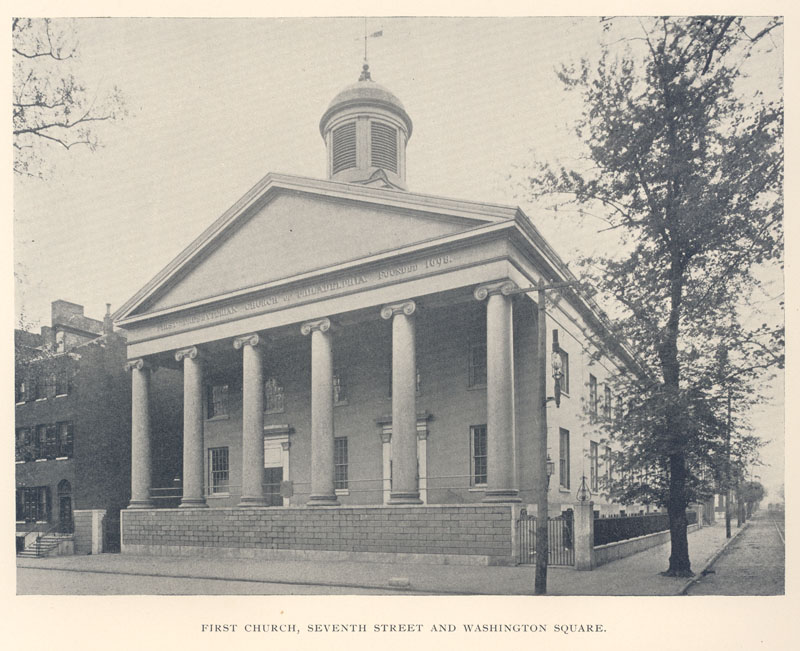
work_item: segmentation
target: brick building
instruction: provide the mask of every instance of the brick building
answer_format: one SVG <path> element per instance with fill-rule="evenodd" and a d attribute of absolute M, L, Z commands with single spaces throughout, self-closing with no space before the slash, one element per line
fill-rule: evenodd
<path fill-rule="evenodd" d="M 58 299 L 51 304 L 51 325 L 42 327 L 39 334 L 20 330 L 15 331 L 16 374 L 15 383 L 15 444 L 16 528 L 18 537 L 33 540 L 32 532 L 54 531 L 67 535 L 72 534 L 76 523 L 73 513 L 97 510 L 105 511 L 108 543 L 118 545 L 118 513 L 130 500 L 130 376 L 125 372 L 126 344 L 124 336 L 113 331 L 110 314 L 100 321 L 85 316 L 83 306 Z M 154 412 L 163 423 L 168 418 L 159 411 L 159 401 L 154 400 Z M 77 551 L 81 551 L 84 541 L 76 540 Z"/>
<path fill-rule="evenodd" d="M 570 509 L 584 475 L 602 513 L 620 512 L 603 497 L 604 480 L 612 475 L 611 450 L 603 441 L 602 427 L 618 407 L 607 381 L 619 365 L 633 364 L 623 345 L 610 343 L 604 320 L 591 300 L 570 289 L 547 310 L 547 356 L 538 356 L 536 295 L 519 292 L 541 282 L 575 279 L 520 208 L 416 194 L 406 189 L 405 154 L 413 123 L 399 99 L 371 79 L 366 65 L 360 80 L 338 94 L 323 115 L 319 128 L 328 151 L 328 180 L 268 174 L 115 314 L 115 322 L 127 331 L 133 414 L 132 498 L 123 516 L 123 551 L 162 553 L 217 553 L 266 556 L 317 551 L 336 555 L 357 553 L 422 554 L 458 559 L 474 555 L 497 562 L 511 554 L 510 529 L 522 506 L 536 503 L 535 469 L 546 453 L 556 468 L 547 492 L 551 511 Z M 183 432 L 160 433 L 153 430 L 151 374 L 166 367 L 183 373 Z M 543 393 L 551 394 L 551 352 L 554 340 L 563 375 L 561 407 L 548 406 L 548 448 L 542 454 L 535 438 Z M 180 509 L 160 509 L 168 495 L 180 500 Z M 537 367 L 547 365 L 547 387 L 538 385 Z M 173 472 L 162 468 L 168 448 Z"/>

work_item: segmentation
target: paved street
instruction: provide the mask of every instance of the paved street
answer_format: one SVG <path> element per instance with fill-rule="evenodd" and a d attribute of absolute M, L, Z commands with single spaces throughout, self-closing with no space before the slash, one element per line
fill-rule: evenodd
<path fill-rule="evenodd" d="M 299 595 L 331 595 L 336 594 L 361 595 L 398 594 L 397 591 L 336 586 L 275 583 L 253 580 L 249 581 L 241 580 L 138 575 L 124 575 L 105 572 L 17 568 L 17 594 L 60 595 L 125 595 L 136 594 L 159 595 L 276 595 L 284 594 Z"/>
<path fill-rule="evenodd" d="M 783 518 L 776 520 L 768 513 L 763 511 L 757 513 L 746 530 L 731 543 L 703 577 L 688 589 L 688 595 L 783 595 L 785 590 L 785 547 L 783 539 Z"/>

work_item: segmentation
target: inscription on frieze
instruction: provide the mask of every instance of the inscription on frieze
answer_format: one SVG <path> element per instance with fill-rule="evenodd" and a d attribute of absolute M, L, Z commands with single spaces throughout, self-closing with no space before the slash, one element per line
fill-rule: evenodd
<path fill-rule="evenodd" d="M 435 257 L 377 270 L 366 274 L 358 274 L 306 286 L 288 291 L 279 291 L 274 294 L 259 297 L 240 303 L 157 324 L 155 328 L 158 333 L 190 328 L 195 325 L 226 320 L 242 312 L 251 313 L 266 312 L 273 308 L 290 305 L 313 297 L 355 288 L 378 284 L 394 278 L 406 276 L 439 268 L 454 263 L 454 258 L 450 255 L 440 255 Z"/>

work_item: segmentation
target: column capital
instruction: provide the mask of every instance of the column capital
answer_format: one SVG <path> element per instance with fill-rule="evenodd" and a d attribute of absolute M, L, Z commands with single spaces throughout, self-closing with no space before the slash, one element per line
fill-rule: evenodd
<path fill-rule="evenodd" d="M 181 362 L 184 358 L 195 359 L 199 356 L 199 351 L 196 346 L 192 346 L 186 348 L 177 350 L 175 353 L 175 360 Z"/>
<path fill-rule="evenodd" d="M 244 346 L 248 345 L 255 348 L 265 343 L 265 339 L 256 333 L 249 334 L 236 337 L 233 341 L 233 347 L 237 350 L 242 349 Z"/>
<path fill-rule="evenodd" d="M 282 441 L 281 443 L 281 447 L 283 451 L 287 451 L 290 450 L 291 445 L 291 441 Z"/>
<path fill-rule="evenodd" d="M 382 307 L 380 313 L 382 318 L 386 320 L 391 319 L 394 315 L 402 313 L 410 317 L 416 310 L 416 303 L 412 300 L 392 304 L 388 304 Z"/>
<path fill-rule="evenodd" d="M 392 436 L 392 432 L 390 428 L 384 427 L 380 432 L 380 436 L 382 443 L 386 444 L 391 442 Z"/>
<path fill-rule="evenodd" d="M 154 365 L 151 361 L 144 358 L 140 358 L 136 359 L 128 360 L 125 365 L 125 371 L 140 370 L 153 370 Z"/>
<path fill-rule="evenodd" d="M 474 298 L 479 301 L 485 300 L 489 295 L 500 294 L 507 296 L 517 288 L 517 284 L 510 280 L 506 279 L 500 281 L 479 285 L 473 292 Z"/>
<path fill-rule="evenodd" d="M 329 331 L 331 327 L 330 319 L 326 318 L 323 318 L 306 322 L 301 325 L 301 334 L 308 335 L 313 331 L 318 330 L 323 333 Z"/>

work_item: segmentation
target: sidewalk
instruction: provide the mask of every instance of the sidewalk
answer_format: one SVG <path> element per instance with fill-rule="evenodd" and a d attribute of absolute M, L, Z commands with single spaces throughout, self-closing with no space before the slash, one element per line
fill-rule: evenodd
<path fill-rule="evenodd" d="M 17 567 L 146 576 L 219 579 L 255 582 L 391 589 L 390 579 L 400 579 L 409 586 L 397 590 L 398 594 L 528 595 L 533 593 L 534 566 L 502 567 L 384 563 L 306 561 L 260 561 L 162 556 L 143 556 L 103 554 L 92 556 L 70 556 L 39 559 L 17 559 Z M 668 567 L 669 547 L 668 543 L 600 567 L 590 572 L 579 572 L 571 568 L 553 567 L 548 568 L 548 595 L 675 595 L 682 592 L 688 581 L 684 579 L 662 577 L 659 573 Z M 693 571 L 698 574 L 726 543 L 724 521 L 689 534 L 689 548 Z"/>

